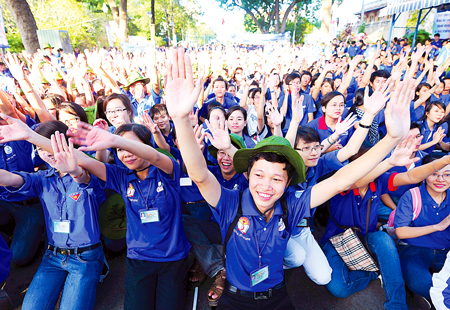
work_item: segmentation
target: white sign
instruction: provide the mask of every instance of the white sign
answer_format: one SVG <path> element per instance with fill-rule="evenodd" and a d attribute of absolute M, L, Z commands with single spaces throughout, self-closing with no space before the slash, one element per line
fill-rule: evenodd
<path fill-rule="evenodd" d="M 8 43 L 5 31 L 4 22 L 2 14 L 2 10 L 0 6 L 0 48 L 9 48 L 9 44 Z"/>
<path fill-rule="evenodd" d="M 440 34 L 440 38 L 443 39 L 449 39 L 450 37 L 450 11 L 445 11 L 447 12 L 443 12 L 435 14 L 435 17 L 433 30 L 433 34 L 438 33 Z"/>

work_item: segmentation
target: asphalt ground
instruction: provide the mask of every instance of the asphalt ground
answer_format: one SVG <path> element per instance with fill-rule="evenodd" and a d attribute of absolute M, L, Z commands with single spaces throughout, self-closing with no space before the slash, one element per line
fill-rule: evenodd
<path fill-rule="evenodd" d="M 346 298 L 336 298 L 329 293 L 325 286 L 320 286 L 311 281 L 305 273 L 303 267 L 297 268 L 285 271 L 287 287 L 290 297 L 297 309 L 362 309 L 366 310 L 375 309 L 383 309 L 383 305 L 385 301 L 385 294 L 378 279 L 371 282 L 366 289 L 351 296 Z M 103 283 L 99 283 L 97 288 L 96 301 L 94 309 L 102 310 L 123 309 L 124 296 L 125 292 L 124 287 L 126 250 L 119 253 L 105 253 L 108 262 L 110 266 L 110 273 Z M 44 250 L 44 242 L 41 242 L 41 249 L 37 254 L 34 260 L 30 265 L 23 267 L 12 266 L 9 276 L 4 285 L 4 289 L 9 295 L 12 300 L 14 310 L 21 309 L 21 305 L 27 289 L 41 261 Z M 199 288 L 197 303 L 197 309 L 212 309 L 208 306 L 207 297 L 207 291 L 214 281 L 209 278 Z M 193 309 L 194 289 L 189 289 L 185 309 Z M 414 310 L 419 309 L 415 303 L 410 293 L 407 293 L 407 302 L 410 309 Z M 321 234 L 316 231 L 316 236 Z"/>

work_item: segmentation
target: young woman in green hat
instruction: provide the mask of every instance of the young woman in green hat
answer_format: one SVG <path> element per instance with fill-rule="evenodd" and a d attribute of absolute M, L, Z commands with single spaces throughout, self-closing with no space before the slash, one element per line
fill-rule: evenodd
<path fill-rule="evenodd" d="M 206 168 L 206 163 L 200 151 L 192 146 L 197 143 L 189 120 L 189 114 L 197 100 L 202 85 L 198 83 L 194 87 L 190 59 L 181 48 L 173 52 L 173 62 L 168 65 L 168 79 L 166 87 L 166 104 L 177 129 L 180 148 L 190 178 L 196 183 L 205 199 L 210 204 L 213 213 L 220 226 L 224 243 L 226 257 L 227 281 L 225 285 L 225 293 L 219 301 L 219 308 L 245 308 L 266 307 L 272 309 L 295 309 L 287 294 L 284 280 L 283 259 L 290 233 L 302 218 L 310 214 L 310 209 L 314 208 L 340 192 L 349 188 L 359 179 L 368 173 L 408 134 L 410 121 L 409 106 L 412 84 L 409 79 L 399 84 L 386 109 L 386 124 L 388 132 L 385 138 L 359 159 L 339 170 L 335 175 L 320 183 L 303 191 L 297 191 L 289 185 L 294 185 L 305 180 L 305 168 L 301 156 L 292 148 L 287 140 L 281 137 L 273 136 L 263 140 L 253 149 L 240 150 L 235 153 L 233 161 L 236 171 L 248 173 L 249 187 L 241 196 L 236 192 L 224 189 Z M 381 94 L 386 88 L 378 88 L 374 94 Z M 216 136 L 222 134 L 217 130 Z"/>

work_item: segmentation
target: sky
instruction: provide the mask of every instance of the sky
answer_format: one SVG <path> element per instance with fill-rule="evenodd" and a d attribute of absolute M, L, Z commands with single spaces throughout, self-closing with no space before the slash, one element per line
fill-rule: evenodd
<path fill-rule="evenodd" d="M 231 32 L 244 32 L 243 22 L 245 13 L 242 9 L 235 9 L 232 11 L 227 11 L 221 8 L 220 7 L 218 2 L 214 0 L 197 0 L 197 3 L 202 7 L 202 11 L 205 14 L 199 19 L 202 21 L 213 29 L 217 33 L 218 37 L 229 34 Z M 340 20 L 344 21 L 353 17 L 355 13 L 360 11 L 363 0 L 344 0 L 339 9 L 339 14 Z M 365 0 L 366 3 L 376 1 L 374 0 Z M 321 11 L 316 16 L 321 18 Z M 222 24 L 222 20 L 226 20 L 223 26 Z"/>

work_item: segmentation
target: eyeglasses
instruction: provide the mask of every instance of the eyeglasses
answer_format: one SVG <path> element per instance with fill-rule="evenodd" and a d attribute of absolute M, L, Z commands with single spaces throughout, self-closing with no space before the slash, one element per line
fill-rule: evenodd
<path fill-rule="evenodd" d="M 68 120 L 65 120 L 64 123 L 68 126 L 72 126 L 77 123 L 78 123 L 78 122 L 80 118 L 78 117 L 73 118 Z"/>
<path fill-rule="evenodd" d="M 302 83 L 298 82 L 290 82 L 289 85 L 299 85 Z"/>
<path fill-rule="evenodd" d="M 318 145 L 314 147 L 307 147 L 299 148 L 295 148 L 295 150 L 301 151 L 305 153 L 310 153 L 313 149 L 315 152 L 319 152 L 323 151 L 324 147 L 324 145 Z"/>
<path fill-rule="evenodd" d="M 106 116 L 118 114 L 123 112 L 127 110 L 126 108 L 117 108 L 119 109 L 111 110 L 106 110 L 105 113 Z"/>
<path fill-rule="evenodd" d="M 432 179 L 439 179 L 437 178 L 441 177 L 446 181 L 450 181 L 450 173 L 440 174 L 434 173 L 429 177 Z"/>
<path fill-rule="evenodd" d="M 414 139 L 417 139 L 423 136 L 422 134 L 419 134 L 415 136 Z"/>

